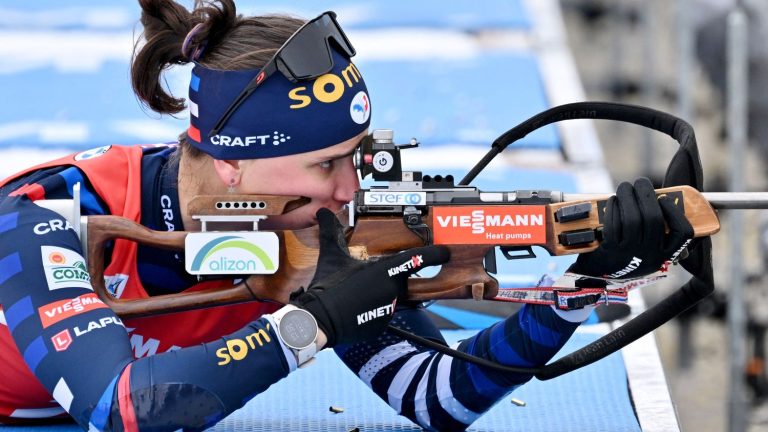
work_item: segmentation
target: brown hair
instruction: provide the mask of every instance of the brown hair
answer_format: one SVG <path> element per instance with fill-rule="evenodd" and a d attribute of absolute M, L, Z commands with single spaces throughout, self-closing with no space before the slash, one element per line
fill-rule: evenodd
<path fill-rule="evenodd" d="M 175 114 L 185 109 L 184 99 L 174 97 L 162 86 L 162 73 L 171 66 L 195 61 L 208 68 L 226 70 L 257 69 L 262 67 L 274 54 L 277 49 L 303 24 L 305 20 L 285 15 L 269 15 L 245 17 L 237 14 L 234 0 L 196 1 L 194 9 L 190 11 L 172 0 L 138 0 L 142 9 L 141 22 L 144 28 L 143 36 L 144 44 L 136 43 L 131 70 L 133 90 L 141 102 L 154 111 L 163 114 Z M 201 153 L 186 144 L 186 132 L 179 139 L 184 150 L 195 156 Z"/>

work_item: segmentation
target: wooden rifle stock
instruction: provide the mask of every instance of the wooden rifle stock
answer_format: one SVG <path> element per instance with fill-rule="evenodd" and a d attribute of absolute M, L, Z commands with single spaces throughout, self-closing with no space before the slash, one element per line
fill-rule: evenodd
<path fill-rule="evenodd" d="M 249 276 L 246 284 L 241 282 L 230 287 L 136 299 L 117 299 L 107 291 L 104 280 L 106 246 L 111 241 L 132 241 L 156 247 L 183 250 L 187 232 L 166 232 L 154 231 L 121 217 L 113 216 L 89 216 L 87 223 L 87 244 L 88 266 L 95 292 L 121 317 L 128 318 L 161 314 L 255 300 L 271 300 L 283 303 L 288 302 L 290 293 L 307 286 L 313 277 L 319 251 L 319 229 L 315 227 L 300 230 L 276 232 L 280 243 L 280 266 L 275 274 Z M 484 258 L 495 245 L 446 245 L 451 251 L 451 259 L 434 278 L 409 278 L 408 298 L 414 300 L 473 298 L 477 300 L 494 298 L 498 290 L 498 281 L 488 274 L 484 266 Z M 388 254 L 423 245 L 425 241 L 406 226 L 400 216 L 365 216 L 357 217 L 355 226 L 347 229 L 347 238 L 351 256 L 362 259 Z M 588 252 L 598 247 L 599 239 L 583 244 L 564 246 L 559 238 L 562 233 L 583 230 L 597 230 L 601 227 L 598 202 L 607 199 L 608 195 L 594 195 L 587 200 L 546 204 L 546 243 L 530 245 L 541 246 L 554 256 Z M 719 220 L 713 208 L 700 192 L 687 185 L 656 190 L 658 194 L 672 194 L 677 200 L 682 195 L 685 213 L 694 229 L 695 237 L 709 236 L 719 231 Z M 557 222 L 555 216 L 557 210 L 581 202 L 592 202 L 588 216 L 567 222 Z M 202 202 L 238 201 L 228 196 L 201 198 Z M 422 218 L 431 231 L 433 222 L 432 209 L 428 208 Z M 347 210 L 337 215 L 344 225 L 348 219 Z M 247 196 L 242 201 L 276 198 Z M 280 208 L 280 213 L 295 200 L 287 199 Z M 249 214 L 259 214 L 259 209 L 241 210 Z"/>

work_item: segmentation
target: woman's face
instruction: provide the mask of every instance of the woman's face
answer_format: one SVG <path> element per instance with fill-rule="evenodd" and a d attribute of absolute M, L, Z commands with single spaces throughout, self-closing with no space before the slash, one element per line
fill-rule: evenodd
<path fill-rule="evenodd" d="M 247 194 L 292 195 L 309 198 L 309 203 L 279 216 L 273 216 L 259 223 L 259 228 L 268 230 L 305 228 L 317 224 L 315 214 L 319 208 L 324 207 L 336 212 L 353 199 L 354 192 L 359 189 L 358 175 L 353 163 L 352 155 L 358 143 L 368 133 L 364 131 L 357 136 L 333 146 L 311 152 L 279 157 L 241 161 L 242 174 L 237 193 Z"/>

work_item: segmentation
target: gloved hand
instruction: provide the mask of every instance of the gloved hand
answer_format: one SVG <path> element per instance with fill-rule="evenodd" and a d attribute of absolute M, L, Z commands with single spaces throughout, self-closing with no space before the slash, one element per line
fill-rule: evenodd
<path fill-rule="evenodd" d="M 627 182 L 623 182 L 619 185 L 615 196 L 610 197 L 607 202 L 603 235 L 603 240 L 598 248 L 592 252 L 580 254 L 568 271 L 587 276 L 610 279 L 642 277 L 658 271 L 666 261 L 676 259 L 692 239 L 694 232 L 681 207 L 676 206 L 672 198 L 664 196 L 657 198 L 651 182 L 644 177 L 635 181 L 634 186 Z M 670 231 L 665 233 L 665 221 Z"/>
<path fill-rule="evenodd" d="M 308 311 L 313 315 L 328 339 L 326 347 L 332 347 L 337 344 L 359 341 L 379 335 L 391 320 L 397 298 L 406 293 L 408 276 L 426 267 L 447 262 L 450 254 L 447 248 L 439 246 L 428 246 L 411 249 L 375 260 L 360 261 L 353 258 L 349 255 L 342 227 L 335 215 L 327 209 L 320 209 L 317 213 L 320 231 L 320 251 L 316 272 L 307 290 L 294 297 L 291 303 Z"/>

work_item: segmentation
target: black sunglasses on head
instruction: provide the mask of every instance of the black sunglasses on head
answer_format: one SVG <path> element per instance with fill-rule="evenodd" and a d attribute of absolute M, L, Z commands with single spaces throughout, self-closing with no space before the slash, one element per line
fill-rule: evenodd
<path fill-rule="evenodd" d="M 253 78 L 230 105 L 207 136 L 211 137 L 217 135 L 231 116 L 249 95 L 253 93 L 268 77 L 279 71 L 288 79 L 294 83 L 319 77 L 331 71 L 334 65 L 331 51 L 330 40 L 333 39 L 337 47 L 350 58 L 356 54 L 355 50 L 337 22 L 335 12 L 327 11 L 302 25 L 277 51 L 273 57 L 268 61 L 257 76 Z"/>

